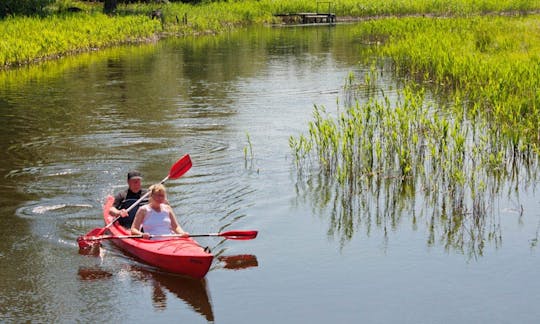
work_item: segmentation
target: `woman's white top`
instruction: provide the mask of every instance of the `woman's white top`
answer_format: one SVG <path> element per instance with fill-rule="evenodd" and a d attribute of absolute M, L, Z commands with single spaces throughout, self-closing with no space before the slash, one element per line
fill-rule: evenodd
<path fill-rule="evenodd" d="M 171 219 L 168 210 L 168 206 L 164 204 L 160 204 L 160 211 L 155 211 L 149 204 L 139 207 L 145 209 L 146 213 L 145 217 L 142 222 L 142 227 L 145 233 L 150 233 L 148 234 L 155 235 L 172 234 L 174 233 L 171 227 Z M 155 239 L 160 239 L 159 237 Z"/>

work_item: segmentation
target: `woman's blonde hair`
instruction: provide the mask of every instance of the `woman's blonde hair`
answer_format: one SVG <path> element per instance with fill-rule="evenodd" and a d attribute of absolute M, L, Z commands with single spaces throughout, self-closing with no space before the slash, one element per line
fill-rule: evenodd
<path fill-rule="evenodd" d="M 150 200 L 151 200 L 153 195 L 157 193 L 162 193 L 165 195 L 166 195 L 166 191 L 165 187 L 161 184 L 154 184 L 149 188 L 150 192 Z"/>

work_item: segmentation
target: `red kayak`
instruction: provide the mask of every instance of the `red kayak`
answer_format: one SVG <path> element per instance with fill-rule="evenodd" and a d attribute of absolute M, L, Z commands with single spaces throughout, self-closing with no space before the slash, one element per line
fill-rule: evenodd
<path fill-rule="evenodd" d="M 186 275 L 196 278 L 203 278 L 209 270 L 213 259 L 213 255 L 202 248 L 196 241 L 191 238 L 180 238 L 176 237 L 158 241 L 138 238 L 112 239 L 113 243 L 121 249 L 148 264 L 169 272 Z M 113 236 L 120 236 L 129 235 L 132 233 L 117 223 L 115 223 L 107 229 Z M 109 210 L 114 201 L 114 197 L 108 195 L 103 211 L 105 223 L 108 224 L 115 218 L 109 215 Z"/>

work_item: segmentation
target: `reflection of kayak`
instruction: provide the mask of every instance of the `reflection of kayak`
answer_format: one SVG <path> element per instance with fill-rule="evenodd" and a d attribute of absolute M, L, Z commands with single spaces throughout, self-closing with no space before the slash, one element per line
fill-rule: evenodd
<path fill-rule="evenodd" d="M 130 270 L 136 271 L 142 274 L 144 280 L 152 279 L 154 286 L 153 298 L 155 304 L 161 304 L 155 306 L 166 308 L 167 304 L 165 295 L 161 289 L 164 288 L 182 300 L 198 313 L 204 316 L 208 322 L 213 322 L 214 318 L 213 311 L 207 288 L 207 283 L 205 278 L 199 279 L 185 277 L 143 269 L 142 267 L 132 266 Z"/>
<path fill-rule="evenodd" d="M 191 238 L 173 238 L 159 241 L 142 239 L 113 239 L 113 243 L 126 252 L 151 265 L 172 273 L 182 274 L 197 278 L 201 278 L 205 276 L 209 269 L 213 258 L 213 254 L 207 252 L 201 247 Z M 111 234 L 116 236 L 123 235 L 130 235 L 130 232 L 117 223 L 115 223 L 107 229 Z M 107 225 L 114 219 L 108 212 L 114 201 L 113 196 L 108 196 L 104 208 L 104 220 Z"/>
<path fill-rule="evenodd" d="M 206 278 L 199 279 L 154 271 L 146 269 L 141 266 L 136 266 L 130 265 L 129 272 L 133 278 L 145 282 L 153 282 L 153 291 L 152 298 L 155 308 L 164 309 L 167 307 L 167 296 L 163 290 L 165 289 L 169 291 L 191 307 L 195 311 L 203 316 L 209 322 L 213 322 L 214 318 L 213 311 L 208 292 Z M 80 267 L 78 271 L 79 278 L 84 281 L 105 280 L 110 280 L 114 274 L 99 267 Z"/>

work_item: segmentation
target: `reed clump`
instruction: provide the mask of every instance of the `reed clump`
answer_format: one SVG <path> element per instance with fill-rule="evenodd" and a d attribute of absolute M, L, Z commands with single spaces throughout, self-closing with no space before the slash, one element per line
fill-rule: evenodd
<path fill-rule="evenodd" d="M 540 16 L 532 15 L 525 17 L 478 17 L 445 19 L 427 18 L 386 19 L 367 22 L 358 27 L 358 35 L 370 40 L 369 59 L 376 59 L 378 71 L 371 71 L 357 83 L 350 75 L 346 84 L 347 107 L 338 107 L 338 112 L 327 113 L 324 107 L 315 106 L 313 121 L 309 123 L 309 134 L 291 137 L 289 142 L 299 171 L 299 184 L 307 187 L 318 203 L 331 209 L 331 233 L 338 234 L 346 241 L 363 222 L 369 235 L 373 224 L 384 228 L 385 236 L 400 224 L 404 214 L 412 215 L 412 225 L 417 227 L 419 216 L 425 216 L 429 232 L 427 242 L 431 245 L 440 240 L 446 248 L 454 248 L 472 255 L 481 255 L 487 241 L 499 246 L 502 236 L 493 207 L 504 191 L 519 196 L 519 190 L 537 182 L 540 144 L 540 115 L 538 109 L 540 74 L 538 54 L 540 50 L 537 29 Z M 376 90 L 377 75 L 389 70 L 407 81 L 395 98 Z"/>
<path fill-rule="evenodd" d="M 478 114 L 505 135 L 500 139 L 511 142 L 516 151 L 521 147 L 532 146 L 536 151 L 540 142 L 540 94 L 537 90 L 540 84 L 540 35 L 537 31 L 540 16 L 533 15 L 525 17 L 480 17 L 445 19 L 425 19 L 419 18 L 391 19 L 367 23 L 359 28 L 360 35 L 377 35 L 386 40 L 382 46 L 372 48 L 374 54 L 392 58 L 395 72 L 413 77 L 420 82 L 435 84 L 441 92 L 453 91 L 455 95 L 461 97 L 467 106 L 466 113 L 473 117 Z"/>

